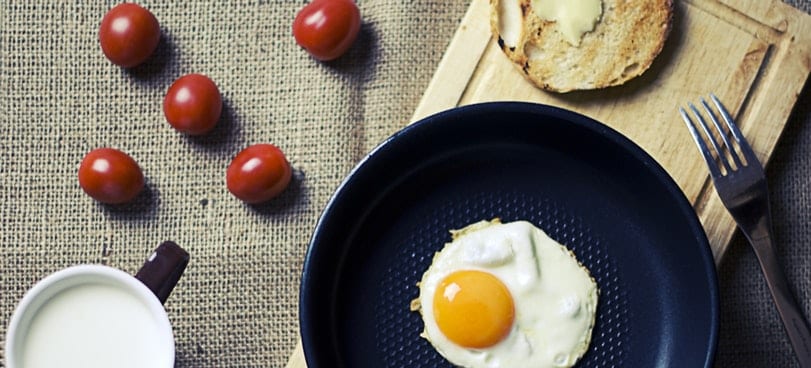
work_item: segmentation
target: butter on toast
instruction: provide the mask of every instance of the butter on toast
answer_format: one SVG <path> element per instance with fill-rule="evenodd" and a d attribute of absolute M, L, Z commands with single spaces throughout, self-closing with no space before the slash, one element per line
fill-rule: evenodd
<path fill-rule="evenodd" d="M 592 30 L 585 32 L 573 45 L 571 36 L 567 38 L 557 21 L 541 19 L 532 6 L 547 1 L 563 2 L 558 7 L 566 6 L 567 0 L 490 0 L 491 13 L 490 21 L 493 35 L 508 58 L 519 68 L 526 78 L 542 89 L 557 92 L 603 88 L 622 84 L 646 71 L 662 49 L 672 26 L 673 8 L 672 0 L 601 0 L 601 12 Z"/>

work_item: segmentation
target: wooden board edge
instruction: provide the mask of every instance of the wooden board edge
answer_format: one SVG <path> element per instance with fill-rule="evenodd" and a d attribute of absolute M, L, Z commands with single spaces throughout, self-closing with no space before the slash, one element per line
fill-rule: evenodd
<path fill-rule="evenodd" d="M 490 42 L 491 36 L 489 17 L 489 0 L 473 0 L 438 65 L 410 121 L 414 122 L 433 114 L 451 108 L 456 107 L 470 80 L 477 68 L 482 55 Z"/>
<path fill-rule="evenodd" d="M 786 22 L 786 30 L 775 43 L 769 64 L 763 72 L 763 76 L 747 97 L 748 101 L 738 115 L 738 119 L 751 123 L 742 128 L 744 135 L 758 142 L 751 142 L 764 165 L 768 165 L 784 129 L 778 131 L 757 129 L 757 122 L 771 119 L 787 122 L 790 118 L 795 106 L 811 72 L 811 16 L 782 2 L 775 7 L 784 14 Z M 717 266 L 720 265 L 736 230 L 736 224 L 725 208 L 712 185 L 708 185 L 699 197 L 702 201 L 695 204 L 700 219 L 705 228 Z M 797 74 L 777 73 L 786 69 L 798 70 L 800 75 L 804 74 L 805 78 L 796 78 Z"/>
<path fill-rule="evenodd" d="M 299 339 L 294 349 L 289 358 L 286 368 L 307 368 L 306 362 L 303 351 L 303 347 L 300 339 Z"/>

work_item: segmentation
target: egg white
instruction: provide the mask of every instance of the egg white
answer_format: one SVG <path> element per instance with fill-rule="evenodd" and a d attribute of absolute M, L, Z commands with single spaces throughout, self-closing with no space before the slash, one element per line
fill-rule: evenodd
<path fill-rule="evenodd" d="M 431 265 L 422 277 L 417 307 L 421 312 L 425 327 L 422 335 L 450 362 L 459 366 L 472 368 L 525 367 L 571 367 L 587 351 L 595 319 L 598 295 L 597 285 L 586 268 L 579 263 L 572 252 L 529 222 L 521 221 L 502 224 L 496 219 L 492 221 L 482 221 L 453 232 L 453 240 L 435 255 Z M 479 270 L 491 273 L 503 282 L 512 295 L 515 308 L 515 321 L 509 334 L 502 341 L 488 348 L 474 349 L 460 346 L 447 339 L 436 324 L 433 311 L 433 300 L 436 289 L 442 280 L 451 273 L 460 270 Z"/>

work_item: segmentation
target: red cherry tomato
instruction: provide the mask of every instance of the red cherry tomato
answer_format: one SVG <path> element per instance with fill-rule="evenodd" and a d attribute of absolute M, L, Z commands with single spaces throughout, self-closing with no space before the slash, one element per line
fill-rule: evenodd
<path fill-rule="evenodd" d="M 178 131 L 193 135 L 205 134 L 213 129 L 220 117 L 222 106 L 222 99 L 218 88 L 212 80 L 201 74 L 188 74 L 176 80 L 169 88 L 163 102 L 164 115 L 169 124 Z"/>
<path fill-rule="evenodd" d="M 293 24 L 293 34 L 297 43 L 311 54 L 314 58 L 324 61 L 333 60 L 344 54 L 356 39 L 360 30 L 361 20 L 359 9 L 352 0 L 314 0 L 298 12 Z"/>
<path fill-rule="evenodd" d="M 135 66 L 145 61 L 155 51 L 160 39 L 160 30 L 158 21 L 150 11 L 134 3 L 122 3 L 109 10 L 103 18 L 99 30 L 99 39 L 103 53 L 114 64 L 127 68 Z"/>
<path fill-rule="evenodd" d="M 124 152 L 111 148 L 100 148 L 89 152 L 83 159 L 80 165 L 78 175 L 81 188 L 91 197 L 100 202 L 111 204 L 118 204 L 130 201 L 144 188 L 144 178 L 142 172 L 136 161 Z"/>
<path fill-rule="evenodd" d="M 227 170 L 226 177 L 227 187 L 232 194 L 244 202 L 253 204 L 267 201 L 279 195 L 290 183 L 292 175 L 291 167 L 282 151 L 274 145 L 268 144 L 257 144 L 248 147 L 235 156 Z"/>

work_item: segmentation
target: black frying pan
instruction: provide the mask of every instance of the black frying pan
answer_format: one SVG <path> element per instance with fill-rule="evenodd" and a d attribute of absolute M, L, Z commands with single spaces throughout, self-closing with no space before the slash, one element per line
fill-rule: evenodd
<path fill-rule="evenodd" d="M 397 133 L 368 155 L 342 184 L 328 204 L 315 230 L 304 265 L 300 299 L 301 335 L 308 368 L 452 367 L 419 335 L 423 328 L 420 314 L 409 311 L 409 302 L 418 296 L 417 284 L 435 254 L 450 238 L 449 231 L 483 219 L 501 218 L 503 222 L 528 220 L 571 249 L 595 277 L 601 292 L 591 346 L 576 367 L 711 367 L 717 340 L 719 307 L 716 274 L 707 239 L 692 207 L 667 173 L 639 147 L 610 128 L 582 115 L 549 106 L 524 103 L 487 103 L 453 109 L 421 120 Z"/>

